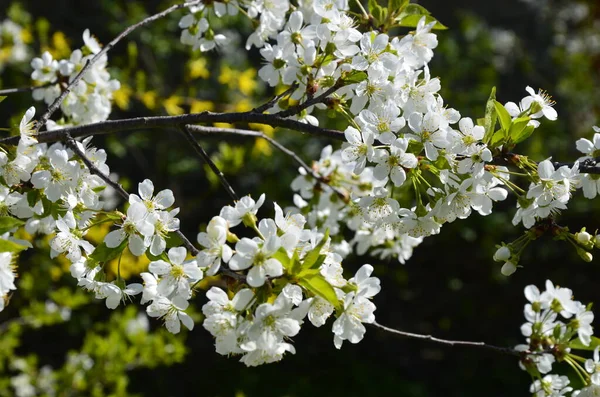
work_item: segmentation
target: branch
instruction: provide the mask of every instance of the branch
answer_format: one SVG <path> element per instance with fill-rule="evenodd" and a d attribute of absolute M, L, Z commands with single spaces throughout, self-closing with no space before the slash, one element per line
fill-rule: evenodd
<path fill-rule="evenodd" d="M 274 104 L 282 98 L 289 94 L 291 94 L 294 90 L 298 88 L 298 84 L 297 83 L 293 83 L 290 88 L 286 90 L 282 93 L 278 95 L 276 95 L 269 101 L 262 105 L 258 107 L 253 109 L 252 112 L 258 113 L 262 113 L 267 110 L 274 106 Z"/>
<path fill-rule="evenodd" d="M 208 134 L 229 134 L 243 136 L 249 136 L 262 138 L 264 139 L 281 152 L 289 156 L 306 171 L 310 175 L 321 184 L 325 185 L 335 192 L 342 200 L 347 201 L 348 197 L 344 192 L 329 184 L 325 178 L 317 173 L 302 160 L 297 154 L 269 136 L 259 131 L 248 130 L 229 128 L 224 128 L 190 125 L 189 125 L 185 127 L 190 131 L 207 135 Z"/>
<path fill-rule="evenodd" d="M 274 114 L 278 116 L 284 118 L 294 115 L 298 114 L 305 109 L 315 104 L 323 102 L 328 96 L 332 94 L 339 89 L 342 85 L 342 80 L 337 80 L 335 84 L 331 87 L 321 94 L 315 97 L 309 99 L 301 103 L 286 110 Z"/>
<path fill-rule="evenodd" d="M 67 86 L 58 98 L 51 104 L 35 126 L 34 132 L 38 133 L 52 115 L 60 106 L 73 87 L 77 85 L 87 71 L 95 63 L 121 40 L 135 30 L 167 15 L 172 12 L 185 7 L 198 4 L 201 0 L 192 1 L 172 6 L 163 11 L 146 18 L 139 22 L 127 28 L 109 43 L 99 52 L 92 58 L 88 60 L 84 66 L 71 82 Z"/>
<path fill-rule="evenodd" d="M 190 132 L 187 126 L 181 126 L 179 129 L 186 139 L 198 154 L 209 166 L 213 172 L 219 179 L 221 183 L 227 192 L 234 201 L 238 201 L 239 197 L 236 193 L 223 174 L 203 148 L 198 143 L 194 137 Z"/>
<path fill-rule="evenodd" d="M 600 174 L 600 156 L 595 158 L 590 158 L 579 162 L 579 173 L 596 174 Z M 519 154 L 508 152 L 509 153 L 504 153 L 499 156 L 494 157 L 492 161 L 487 164 L 493 165 L 514 166 L 518 162 Z M 576 162 L 551 162 L 555 169 L 565 166 L 569 168 L 573 168 Z"/>
<path fill-rule="evenodd" d="M 129 200 L 129 193 L 117 182 L 111 180 L 108 175 L 99 170 L 93 163 L 78 146 L 76 141 L 72 138 L 67 131 L 66 138 L 66 146 L 72 150 L 84 163 L 91 173 L 101 178 L 106 184 L 110 186 L 123 198 L 127 201 Z"/>
<path fill-rule="evenodd" d="M 600 174 L 600 157 L 598 158 L 592 158 L 584 160 L 579 163 L 579 172 L 581 173 L 596 174 Z M 572 168 L 576 164 L 573 162 L 569 163 L 557 162 L 552 162 L 553 166 L 557 169 L 563 166 L 567 166 L 568 168 Z"/>
<path fill-rule="evenodd" d="M 96 175 L 102 179 L 105 183 L 115 189 L 127 202 L 129 199 L 129 193 L 117 182 L 112 181 L 109 176 L 100 171 L 78 146 L 76 142 L 67 131 L 65 138 L 66 145 L 74 152 L 77 154 L 88 168 L 92 174 Z M 175 231 L 175 232 L 189 251 L 196 257 L 199 251 L 183 234 L 180 230 Z"/>
<path fill-rule="evenodd" d="M 8 95 L 16 93 L 26 92 L 30 92 L 35 90 L 36 89 L 52 86 L 59 83 L 54 82 L 56 83 L 50 83 L 38 86 L 25 87 L 17 88 L 12 88 L 4 89 L 0 90 L 0 95 Z"/>
<path fill-rule="evenodd" d="M 48 143 L 66 140 L 67 133 L 76 138 L 107 134 L 122 131 L 128 131 L 147 128 L 177 127 L 182 124 L 209 123 L 223 122 L 228 123 L 253 123 L 285 128 L 318 136 L 344 140 L 344 132 L 315 126 L 295 120 L 283 118 L 275 114 L 266 114 L 250 112 L 222 113 L 203 112 L 200 113 L 172 116 L 141 117 L 128 119 L 112 120 L 43 132 L 33 136 L 41 143 Z M 0 144 L 17 146 L 20 136 L 13 136 L 0 139 Z"/>
<path fill-rule="evenodd" d="M 398 330 L 381 325 L 374 321 L 371 325 L 382 330 L 395 334 L 414 339 L 428 340 L 437 343 L 452 346 L 465 346 L 481 348 L 515 356 L 521 356 L 528 353 L 527 351 L 523 352 L 508 348 L 486 344 L 485 342 L 462 341 L 454 340 L 447 340 L 434 337 L 431 335 L 426 335 L 407 332 Z"/>

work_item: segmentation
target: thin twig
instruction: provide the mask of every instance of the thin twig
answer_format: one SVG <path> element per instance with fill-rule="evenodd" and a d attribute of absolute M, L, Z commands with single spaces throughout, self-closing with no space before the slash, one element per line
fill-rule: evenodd
<path fill-rule="evenodd" d="M 102 179 L 106 184 L 110 186 L 123 198 L 127 201 L 129 200 L 129 193 L 117 182 L 111 180 L 109 176 L 98 169 L 79 147 L 76 141 L 67 132 L 66 137 L 66 145 L 81 159 L 92 174 L 96 175 Z"/>
<path fill-rule="evenodd" d="M 200 3 L 200 0 L 195 0 L 193 1 L 172 6 L 163 11 L 146 18 L 139 22 L 127 28 L 111 41 L 100 51 L 93 57 L 89 59 L 80 71 L 66 87 L 59 97 L 49 106 L 47 110 L 42 116 L 34 128 L 34 132 L 38 133 L 52 115 L 60 106 L 73 87 L 77 85 L 79 81 L 83 78 L 88 69 L 119 42 L 125 37 L 135 30 L 167 15 L 172 12 L 182 8 Z"/>
<path fill-rule="evenodd" d="M 578 168 L 580 173 L 596 174 L 600 174 L 600 158 L 589 158 L 591 159 L 586 159 L 580 162 L 579 163 Z M 565 166 L 569 168 L 573 168 L 575 164 L 574 162 L 569 163 L 559 162 L 552 162 L 555 169 Z"/>
<path fill-rule="evenodd" d="M 583 160 L 578 162 L 579 166 L 578 167 L 580 173 L 595 174 L 600 174 L 600 157 L 598 158 L 592 158 Z M 505 153 L 498 156 L 494 157 L 492 161 L 487 164 L 491 165 L 514 166 L 520 155 L 513 153 Z M 565 166 L 569 168 L 573 168 L 576 162 L 552 162 L 553 167 L 556 169 Z"/>
<path fill-rule="evenodd" d="M 282 98 L 292 93 L 294 90 L 298 88 L 298 84 L 297 83 L 293 83 L 290 88 L 289 88 L 282 93 L 278 95 L 275 95 L 271 100 L 260 106 L 251 110 L 251 112 L 258 113 L 262 113 L 267 110 L 274 106 L 274 104 Z"/>
<path fill-rule="evenodd" d="M 39 86 L 35 86 L 16 88 L 12 88 L 4 89 L 0 90 L 0 95 L 8 95 L 18 93 L 26 92 L 30 92 L 36 89 L 39 89 L 48 87 L 57 84 L 56 82 L 54 83 L 50 83 L 43 85 Z"/>
<path fill-rule="evenodd" d="M 67 131 L 65 138 L 66 145 L 82 160 L 91 173 L 99 177 L 108 185 L 115 189 L 127 202 L 129 199 L 129 193 L 117 182 L 111 180 L 108 175 L 99 170 L 78 146 L 76 142 Z M 187 238 L 180 230 L 176 230 L 174 233 L 178 236 L 189 251 L 195 256 L 200 252 Z"/>
<path fill-rule="evenodd" d="M 239 197 L 234 190 L 223 174 L 203 148 L 196 140 L 193 135 L 189 131 L 187 126 L 181 126 L 179 130 L 194 149 L 196 152 L 207 164 L 218 178 L 225 189 L 230 196 L 234 201 L 238 201 Z"/>
<path fill-rule="evenodd" d="M 452 346 L 465 346 L 481 348 L 515 356 L 522 356 L 525 352 L 518 351 L 514 349 L 496 346 L 487 344 L 484 342 L 462 341 L 456 340 L 447 340 L 438 338 L 431 335 L 418 334 L 402 331 L 384 326 L 376 322 L 370 324 L 375 327 L 391 333 L 414 339 L 428 340 L 437 343 Z"/>
<path fill-rule="evenodd" d="M 78 138 L 96 135 L 100 135 L 123 131 L 152 128 L 177 127 L 182 124 L 207 123 L 223 122 L 228 123 L 253 123 L 285 128 L 318 136 L 333 138 L 339 140 L 345 140 L 344 133 L 341 131 L 324 128 L 271 114 L 247 112 L 225 113 L 202 112 L 201 113 L 172 116 L 139 117 L 130 119 L 112 120 L 38 133 L 35 137 L 40 143 L 48 143 L 66 140 L 67 132 L 74 138 Z M 13 136 L 0 139 L 0 144 L 17 146 L 20 136 Z"/>
<path fill-rule="evenodd" d="M 286 110 L 274 114 L 278 116 L 284 118 L 294 115 L 298 114 L 309 107 L 318 103 L 322 102 L 330 95 L 343 86 L 340 79 L 334 85 L 325 91 L 321 94 L 315 97 L 309 99 L 301 103 Z"/>
<path fill-rule="evenodd" d="M 205 126 L 191 125 L 185 126 L 190 130 L 188 131 L 204 134 L 227 134 L 256 137 L 264 139 L 277 149 L 290 157 L 311 176 L 320 183 L 326 186 L 336 193 L 343 201 L 347 200 L 349 196 L 337 188 L 329 184 L 325 178 L 316 172 L 301 159 L 296 153 L 262 132 L 258 131 L 229 128 L 222 128 Z"/>

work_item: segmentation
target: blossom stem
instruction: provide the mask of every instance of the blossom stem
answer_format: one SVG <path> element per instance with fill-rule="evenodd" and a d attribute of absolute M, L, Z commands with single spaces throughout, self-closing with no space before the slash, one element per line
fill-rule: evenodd
<path fill-rule="evenodd" d="M 572 367 L 579 377 L 581 379 L 582 383 L 587 385 L 590 382 L 586 379 L 590 377 L 589 376 L 585 370 L 575 361 L 569 356 L 571 355 L 567 355 L 566 357 L 565 355 L 565 362 Z"/>
<path fill-rule="evenodd" d="M 91 228 L 99 225 L 105 223 L 112 221 L 112 219 L 108 218 L 107 218 L 100 221 L 96 222 L 89 225 L 82 229 L 80 230 L 83 232 L 88 230 Z"/>
<path fill-rule="evenodd" d="M 364 17 L 367 19 L 369 18 L 369 15 L 366 10 L 362 4 L 360 0 L 355 0 L 356 3 L 360 9 Z"/>

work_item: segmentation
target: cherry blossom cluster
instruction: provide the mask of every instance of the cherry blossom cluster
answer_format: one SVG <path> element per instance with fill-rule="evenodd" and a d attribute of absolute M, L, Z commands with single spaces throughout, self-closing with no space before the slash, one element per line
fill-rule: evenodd
<path fill-rule="evenodd" d="M 591 307 L 573 299 L 572 291 L 567 288 L 555 286 L 551 281 L 547 279 L 544 291 L 540 291 L 535 285 L 530 285 L 525 288 L 525 296 L 528 301 L 524 308 L 526 322 L 521 327 L 521 331 L 528 344 L 517 345 L 515 350 L 523 352 L 519 366 L 529 373 L 534 380 L 529 391 L 538 397 L 571 395 L 576 396 L 593 396 L 600 388 L 599 346 L 594 349 L 593 359 L 586 359 L 571 352 L 576 349 L 591 350 L 590 345 L 598 346 L 597 338 L 593 337 L 593 329 L 592 324 L 594 317 Z M 580 391 L 573 392 L 568 376 L 550 374 L 556 362 L 566 362 L 577 372 L 587 387 Z"/>
<path fill-rule="evenodd" d="M 212 1 L 188 7 L 190 12 L 180 20 L 179 25 L 182 29 L 181 42 L 186 45 L 192 46 L 194 50 L 198 49 L 203 52 L 208 51 L 227 42 L 225 34 L 216 34 L 210 25 L 209 18 L 213 15 L 220 18 L 227 15 L 234 16 L 241 10 L 250 18 L 258 20 L 255 32 L 250 35 L 246 44 L 247 50 L 253 45 L 261 47 L 270 39 L 275 38 L 286 22 L 287 14 L 290 9 L 290 4 L 288 0 L 272 1 L 255 0 L 251 1 L 243 0 L 231 0 L 227 1 Z"/>
<path fill-rule="evenodd" d="M 29 56 L 29 49 L 23 40 L 22 31 L 23 33 L 23 28 L 18 24 L 8 19 L 0 22 L 0 72 L 7 65 L 23 62 L 27 60 Z"/>
<path fill-rule="evenodd" d="M 358 255 L 363 255 L 368 251 L 382 259 L 397 257 L 400 262 L 404 263 L 412 256 L 413 248 L 419 245 L 423 240 L 423 236 L 411 236 L 397 229 L 386 227 L 376 227 L 364 217 L 368 215 L 360 204 L 362 199 L 370 201 L 369 196 L 375 187 L 381 186 L 381 182 L 374 178 L 374 167 L 366 167 L 360 175 L 353 174 L 353 166 L 342 161 L 342 150 L 332 151 L 332 146 L 326 146 L 321 153 L 321 159 L 313 164 L 313 169 L 331 185 L 336 187 L 344 193 L 344 198 L 340 198 L 332 189 L 321 187 L 317 181 L 302 168 L 299 169 L 300 174 L 292 183 L 291 188 L 298 193 L 294 197 L 294 203 L 306 217 L 308 225 L 312 228 L 318 227 L 323 230 L 328 229 L 332 237 L 333 249 L 344 257 L 351 252 L 353 248 Z M 355 233 L 354 237 L 349 242 L 343 239 L 341 231 L 343 225 Z M 374 212 L 368 219 L 378 215 Z"/>
<path fill-rule="evenodd" d="M 112 79 L 107 69 L 107 57 L 104 53 L 86 72 L 81 80 L 73 87 L 60 107 L 64 117 L 57 121 L 49 120 L 46 124 L 47 129 L 51 130 L 76 125 L 88 124 L 107 120 L 111 110 L 111 102 L 114 92 L 120 88 L 120 81 Z M 44 52 L 41 57 L 32 59 L 31 64 L 33 70 L 31 77 L 35 85 L 41 86 L 33 91 L 33 100 L 43 101 L 49 106 L 62 93 L 67 84 L 71 83 L 87 62 L 101 51 L 101 46 L 95 37 L 86 29 L 83 34 L 84 47 L 73 51 L 68 59 L 55 60 L 49 52 Z"/>
<path fill-rule="evenodd" d="M 257 219 L 256 214 L 264 199 L 264 195 L 256 202 L 247 195 L 234 206 L 225 206 L 219 216 L 212 218 L 205 232 L 198 234 L 198 241 L 204 248 L 197 257 L 199 264 L 206 267 L 208 275 L 216 274 L 223 266 L 244 276 L 238 280 L 239 287 L 229 294 L 216 286 L 207 291 L 209 302 L 203 306 L 204 326 L 216 339 L 216 352 L 225 355 L 242 355 L 241 361 L 250 366 L 279 361 L 286 352 L 296 353 L 289 339 L 298 333 L 306 317 L 316 327 L 322 326 L 333 313 L 336 318 L 332 328 L 335 346 L 340 349 L 345 339 L 354 344 L 363 339 L 366 330 L 363 323 L 373 323 L 375 306 L 370 299 L 380 291 L 379 279 L 370 276 L 374 267 L 364 264 L 349 281 L 344 278 L 340 255 L 331 251 L 329 236 L 305 228 L 306 220 L 301 214 L 287 214 L 275 203 L 275 218 Z M 258 237 L 239 239 L 230 229 L 242 224 L 254 230 Z M 228 242 L 236 242 L 233 249 Z"/>
<path fill-rule="evenodd" d="M 427 23 L 424 16 L 411 34 L 393 38 L 374 29 L 363 33 L 358 30 L 360 21 L 350 15 L 346 1 L 316 0 L 291 10 L 287 2 L 263 2 L 215 3 L 195 7 L 182 20 L 182 41 L 199 46 L 201 36 L 194 36 L 188 27 L 196 25 L 195 32 L 210 31 L 207 16 L 210 11 L 217 17 L 237 13 L 239 7 L 247 8 L 249 17 L 260 19 L 257 30 L 246 43 L 258 47 L 265 63 L 258 76 L 271 86 L 298 84 L 292 94 L 279 100 L 268 112 L 275 113 L 286 111 L 292 102 L 309 100 L 329 90 L 334 91 L 326 100 L 304 108 L 290 117 L 315 125 L 320 123 L 311 113 L 317 108 L 329 108 L 345 116 L 349 124 L 345 131 L 346 143 L 341 151 L 324 150 L 320 160 L 313 165 L 320 176 L 345 192 L 343 198 L 333 189 L 325 189 L 303 170 L 291 187 L 301 194 L 294 199 L 312 227 L 329 228 L 339 253 L 348 253 L 352 245 L 360 255 L 368 251 L 382 258 L 395 256 L 404 264 L 423 237 L 437 234 L 444 223 L 466 218 L 474 212 L 484 216 L 491 213 L 494 202 L 505 200 L 510 190 L 517 196 L 517 210 L 512 221 L 515 225 L 522 223 L 527 229 L 567 208 L 572 190 L 583 187 L 585 197 L 592 198 L 598 193 L 598 176 L 580 173 L 578 164 L 557 167 L 549 160 L 536 163 L 522 156 L 509 164 L 520 169 L 520 173 L 499 165 L 497 159 L 504 158 L 510 149 L 533 133 L 542 119 L 557 120 L 554 103 L 547 93 L 526 87 L 527 95 L 518 102 L 499 103 L 490 97 L 491 112 L 476 123 L 445 104 L 439 93 L 441 86 L 439 78 L 432 77 L 427 66 L 437 45 L 436 35 L 430 31 L 437 22 Z M 356 234 L 350 242 L 335 238 L 341 220 Z M 518 256 L 508 255 L 502 272 L 508 276 L 517 269 Z M 594 143 L 581 139 L 576 147 L 590 158 L 594 158 Z M 509 177 L 515 174 L 529 181 L 529 189 L 525 191 Z M 496 118 L 502 128 L 495 132 Z"/>
<path fill-rule="evenodd" d="M 345 339 L 357 344 L 367 331 L 362 323 L 373 323 L 375 306 L 370 299 L 380 291 L 379 280 L 370 276 L 374 269 L 369 265 L 362 266 L 354 277 L 348 280 L 343 277 L 342 256 L 332 250 L 329 235 L 305 228 L 306 220 L 302 214 L 286 213 L 275 203 L 275 218 L 258 220 L 256 214 L 264 202 L 264 194 L 255 202 L 249 195 L 223 209 L 198 236 L 198 242 L 203 248 L 196 257 L 189 258 L 188 250 L 181 246 L 167 247 L 167 238 L 179 228 L 178 209 L 172 209 L 175 200 L 172 192 L 166 189 L 156 193 L 152 181 L 146 180 L 138 185 L 138 194 L 130 194 L 126 213 L 104 210 L 102 192 L 106 187 L 104 181 L 89 170 L 72 150 L 61 143 L 39 145 L 32 133 L 35 110 L 31 107 L 23 117 L 20 127 L 21 137 L 18 147 L 8 153 L 0 152 L 3 202 L 2 213 L 26 220 L 25 229 L 31 233 L 55 234 L 50 242 L 51 256 L 64 255 L 71 263 L 70 269 L 79 286 L 91 292 L 111 309 L 139 294 L 149 316 L 161 318 L 170 332 L 179 333 L 182 324 L 191 331 L 195 324 L 187 309 L 196 287 L 206 274 L 212 276 L 224 271 L 236 281 L 236 294 L 230 303 L 226 292 L 214 287 L 207 293 L 210 300 L 204 307 L 205 326 L 216 338 L 217 351 L 222 354 L 240 354 L 247 365 L 256 365 L 280 360 L 285 352 L 295 352 L 288 339 L 298 333 L 305 317 L 315 326 L 322 326 L 333 313 L 337 319 L 333 322 L 334 343 L 339 349 Z M 110 281 L 104 267 L 109 260 L 119 257 L 126 248 L 134 256 L 146 255 L 150 260 L 147 271 L 140 275 L 144 283 L 126 283 L 119 274 Z M 0 288 L 3 296 L 15 288 L 11 253 L 5 252 L 0 259 Z M 76 144 L 99 172 L 109 175 L 105 152 L 89 146 L 89 138 Z M 110 221 L 114 228 L 97 247 L 85 238 L 90 227 Z M 231 231 L 240 224 L 252 229 L 257 236 L 240 238 Z M 8 240 L 20 242 L 7 235 Z"/>
<path fill-rule="evenodd" d="M 72 274 L 79 276 L 94 274 L 83 269 L 86 258 L 94 252 L 94 247 L 84 236 L 95 218 L 104 211 L 103 196 L 106 196 L 106 186 L 103 180 L 90 172 L 71 150 L 61 143 L 48 144 L 38 144 L 32 133 L 35 108 L 28 109 L 20 124 L 21 138 L 17 147 L 11 152 L 0 152 L 0 196 L 2 200 L 0 207 L 0 213 L 3 217 L 12 216 L 24 221 L 24 229 L 31 234 L 52 234 L 56 232 L 50 243 L 52 258 L 63 253 L 72 263 Z M 106 157 L 104 150 L 94 148 L 89 145 L 91 138 L 87 138 L 82 142 L 76 142 L 79 148 L 99 170 L 108 174 L 109 169 L 105 163 Z M 8 290 L 14 289 L 14 274 L 10 264 L 13 255 L 5 251 L 3 258 L 2 275 L 0 283 L 3 287 L 0 292 L 4 302 Z M 1 238 L 15 243 L 23 249 L 31 247 L 31 243 L 16 239 L 11 235 L 18 225 Z"/>

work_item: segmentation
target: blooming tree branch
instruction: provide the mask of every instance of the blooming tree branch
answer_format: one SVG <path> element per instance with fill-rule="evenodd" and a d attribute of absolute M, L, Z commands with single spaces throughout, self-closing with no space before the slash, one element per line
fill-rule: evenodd
<path fill-rule="evenodd" d="M 163 11 L 148 17 L 135 24 L 128 27 L 116 37 L 112 40 L 103 48 L 95 53 L 94 57 L 88 59 L 79 72 L 69 83 L 63 90 L 61 94 L 51 103 L 46 111 L 40 118 L 33 129 L 37 134 L 54 113 L 58 109 L 74 87 L 82 80 L 90 68 L 118 43 L 136 29 L 142 27 L 151 23 L 158 19 L 162 18 L 175 11 L 187 7 L 194 6 L 200 3 L 200 0 L 195 0 L 185 3 L 178 4 L 170 7 Z"/>
<path fill-rule="evenodd" d="M 63 254 L 78 285 L 113 309 L 139 295 L 149 317 L 161 319 L 172 334 L 195 327 L 187 308 L 206 276 L 224 275 L 230 278 L 224 288 L 212 287 L 206 292 L 202 326 L 213 336 L 218 354 L 238 357 L 245 365 L 254 366 L 278 361 L 296 349 L 291 340 L 306 322 L 319 328 L 331 320 L 334 347 L 363 340 L 367 323 L 387 332 L 448 345 L 477 347 L 520 357 L 520 366 L 532 376 L 531 392 L 538 396 L 560 396 L 573 392 L 567 377 L 551 373 L 554 362 L 567 362 L 584 384 L 580 397 L 600 388 L 599 340 L 593 336 L 591 307 L 574 300 L 572 291 L 547 281 L 543 293 L 533 285 L 526 288 L 525 323 L 520 329 L 527 343 L 510 349 L 479 342 L 447 340 L 393 329 L 376 323 L 374 299 L 382 288 L 371 264 L 364 264 L 348 279 L 343 263 L 348 255 L 357 254 L 406 263 L 423 240 L 441 232 L 444 225 L 476 214 L 490 216 L 496 203 L 513 196 L 517 205 L 512 224 L 525 227 L 523 234 L 512 242 L 499 244 L 492 259 L 504 263 L 501 271 L 506 277 L 517 271 L 524 248 L 545 233 L 570 245 L 584 261 L 592 261 L 592 251 L 600 247 L 600 235 L 582 229 L 574 234 L 554 221 L 579 188 L 589 200 L 600 194 L 597 161 L 600 151 L 600 130 L 596 126 L 593 140 L 581 139 L 574 144 L 582 156 L 573 163 L 534 161 L 514 150 L 543 124 L 558 117 L 549 94 L 526 87 L 527 95 L 518 102 L 499 103 L 492 89 L 483 118 L 465 117 L 443 101 L 440 78 L 432 77 L 428 66 L 438 42 L 433 30 L 442 27 L 427 11 L 406 1 L 390 1 L 387 8 L 370 1 L 368 11 L 357 1 L 362 17 L 357 21 L 345 1 L 320 0 L 292 7 L 288 1 L 241 0 L 203 2 L 199 0 L 172 6 L 129 27 L 103 48 L 87 29 L 83 34 L 84 46 L 60 61 L 47 52 L 32 60 L 33 98 L 49 105 L 36 124 L 34 106 L 27 110 L 19 126 L 19 136 L 0 139 L 6 150 L 0 151 L 0 232 L 0 311 L 16 288 L 13 262 L 29 244 L 13 237 L 20 226 L 32 234 L 50 235 L 51 258 Z M 107 52 L 133 31 L 182 8 L 189 12 L 179 21 L 181 43 L 204 52 L 226 43 L 227 37 L 213 30 L 212 19 L 243 12 L 256 29 L 248 38 L 245 48 L 258 47 L 264 62 L 257 75 L 270 87 L 283 86 L 282 93 L 248 112 L 189 114 L 109 120 L 113 95 L 120 85 L 107 70 Z M 197 236 L 198 248 L 181 233 L 174 193 L 168 189 L 157 191 L 149 178 L 139 183 L 137 193 L 129 193 L 110 177 L 106 151 L 91 146 L 91 136 L 132 130 L 176 127 L 217 176 L 234 203 L 221 209 Z M 259 136 L 301 166 L 292 184 L 294 207 L 285 210 L 274 202 L 265 207 L 265 194 L 239 197 L 193 134 Z M 326 146 L 310 167 L 298 154 L 260 131 L 199 125 L 208 123 L 261 124 L 344 141 L 341 147 Z M 126 283 L 118 262 L 116 275 L 105 272 L 105 265 L 125 252 L 149 259 L 147 270 L 135 275 L 141 282 Z M 104 206 L 110 186 L 128 203 L 122 211 Z M 317 110 L 325 110 L 346 127 L 343 131 L 325 128 Z M 107 223 L 111 230 L 95 245 L 86 236 L 90 228 Z M 396 37 L 387 34 L 400 26 L 415 30 Z M 593 360 L 573 354 L 574 350 L 594 350 Z M 60 107 L 63 118 L 49 120 Z"/>

